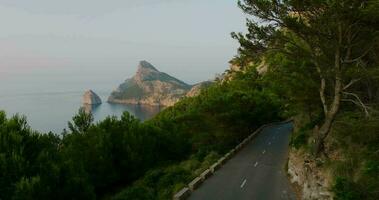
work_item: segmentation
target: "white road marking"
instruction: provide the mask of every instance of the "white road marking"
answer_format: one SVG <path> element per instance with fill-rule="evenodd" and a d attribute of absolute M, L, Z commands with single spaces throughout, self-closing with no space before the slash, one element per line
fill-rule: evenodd
<path fill-rule="evenodd" d="M 245 185 L 247 180 L 245 178 L 240 187 L 243 188 Z"/>
<path fill-rule="evenodd" d="M 258 163 L 257 161 L 254 166 L 255 167 L 257 167 Z"/>
<path fill-rule="evenodd" d="M 261 153 L 264 154 L 265 154 L 266 150 L 265 150 Z"/>
<path fill-rule="evenodd" d="M 268 145 L 271 145 L 271 142 L 269 142 Z"/>

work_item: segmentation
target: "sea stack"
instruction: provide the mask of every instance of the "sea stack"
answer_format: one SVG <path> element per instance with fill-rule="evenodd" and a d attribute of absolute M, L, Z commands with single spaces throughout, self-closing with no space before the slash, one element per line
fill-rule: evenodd
<path fill-rule="evenodd" d="M 89 90 L 85 92 L 82 99 L 82 103 L 86 105 L 97 105 L 102 103 L 102 102 L 100 98 L 96 93 L 91 90 Z"/>

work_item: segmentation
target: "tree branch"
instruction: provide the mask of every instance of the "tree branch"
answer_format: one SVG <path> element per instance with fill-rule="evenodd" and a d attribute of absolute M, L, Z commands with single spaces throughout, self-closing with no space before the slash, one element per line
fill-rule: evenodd
<path fill-rule="evenodd" d="M 358 106 L 362 107 L 365 113 L 366 117 L 370 117 L 370 114 L 368 110 L 371 108 L 367 106 L 362 102 L 362 101 L 357 94 L 352 93 L 348 92 L 343 92 L 343 94 L 353 96 L 357 101 L 352 100 L 354 99 L 343 99 L 343 101 L 346 101 L 351 102 Z"/>
<path fill-rule="evenodd" d="M 357 82 L 361 80 L 361 78 L 357 79 L 352 79 L 348 84 L 344 86 L 343 90 L 345 90 L 349 88 L 351 86 Z"/>
<path fill-rule="evenodd" d="M 371 45 L 363 54 L 353 59 L 346 59 L 341 61 L 342 63 L 347 64 L 353 63 L 359 61 L 361 59 L 371 51 L 373 47 L 373 45 Z"/>
<path fill-rule="evenodd" d="M 317 73 L 318 72 L 320 79 L 320 88 L 319 92 L 321 101 L 322 103 L 325 116 L 327 115 L 328 111 L 328 106 L 326 102 L 325 91 L 326 85 L 326 81 L 322 74 L 321 69 L 317 64 L 316 62 Z"/>

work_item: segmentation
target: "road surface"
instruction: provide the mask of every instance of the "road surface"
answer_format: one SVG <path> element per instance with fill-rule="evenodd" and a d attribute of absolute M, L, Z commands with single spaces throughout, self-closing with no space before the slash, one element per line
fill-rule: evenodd
<path fill-rule="evenodd" d="M 288 123 L 265 128 L 260 134 L 248 144 L 211 177 L 204 182 L 200 187 L 191 194 L 189 200 L 266 200 L 297 199 L 291 188 L 284 169 L 286 164 L 290 134 L 292 130 L 292 124 Z"/>

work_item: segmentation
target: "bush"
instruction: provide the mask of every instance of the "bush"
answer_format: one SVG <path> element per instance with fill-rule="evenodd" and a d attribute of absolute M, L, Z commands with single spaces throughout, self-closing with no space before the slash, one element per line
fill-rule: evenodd
<path fill-rule="evenodd" d="M 345 178 L 337 177 L 334 185 L 332 190 L 335 194 L 335 199 L 338 200 L 358 200 L 365 199 L 361 193 L 359 189 L 360 189 L 358 185 L 351 181 Z"/>
<path fill-rule="evenodd" d="M 298 149 L 307 145 L 308 144 L 309 132 L 310 131 L 301 130 L 296 133 L 293 134 L 295 135 L 291 137 L 290 146 L 294 147 L 294 148 Z"/>
<path fill-rule="evenodd" d="M 337 199 L 363 199 L 374 200 L 379 199 L 379 193 L 377 192 L 379 189 L 379 156 L 377 152 L 379 137 L 377 133 L 379 129 L 378 116 L 374 115 L 370 118 L 365 118 L 358 112 L 352 112 L 351 111 L 342 113 L 335 124 L 331 137 L 335 144 L 334 149 L 337 149 L 343 157 L 338 160 L 332 160 L 333 172 L 336 176 L 336 182 L 333 189 L 336 195 Z"/>

